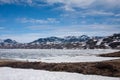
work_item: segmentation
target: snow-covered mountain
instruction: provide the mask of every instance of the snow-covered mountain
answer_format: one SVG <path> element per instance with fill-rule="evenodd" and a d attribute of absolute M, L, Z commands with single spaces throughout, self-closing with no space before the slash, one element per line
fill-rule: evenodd
<path fill-rule="evenodd" d="M 0 39 L 0 48 L 13 48 L 17 45 L 20 44 L 14 40 L 10 39 L 6 39 L 4 40 Z"/>
<path fill-rule="evenodd" d="M 62 38 L 54 37 L 50 37 L 46 38 L 39 38 L 39 39 L 32 42 L 29 44 L 33 43 L 31 44 L 44 44 L 55 43 L 53 44 L 57 43 L 55 44 L 60 43 L 64 42 L 63 41 L 63 39 Z"/>
<path fill-rule="evenodd" d="M 18 43 L 14 40 L 10 39 L 6 39 L 4 40 L 0 39 L 0 43 L 6 44 L 4 43 L 9 44 L 15 44 Z"/>
<path fill-rule="evenodd" d="M 113 35 L 105 37 L 96 36 L 94 37 L 90 37 L 86 35 L 78 36 L 69 36 L 62 38 L 57 37 L 41 38 L 30 43 L 31 46 L 31 44 L 34 45 L 36 44 L 36 47 L 39 48 L 58 48 L 62 49 L 65 48 L 70 49 L 74 49 L 78 48 L 76 49 L 87 48 L 93 49 L 96 48 L 104 48 L 102 49 L 107 48 L 118 48 L 119 50 L 120 46 L 120 34 L 113 34 Z"/>
<path fill-rule="evenodd" d="M 62 39 L 64 39 L 64 42 L 70 43 L 71 42 L 84 42 L 89 40 L 91 38 L 86 35 L 81 35 L 83 36 L 68 36 Z"/>
<path fill-rule="evenodd" d="M 67 36 L 63 38 L 55 37 L 41 38 L 30 43 L 41 44 L 47 44 L 52 43 L 56 44 L 65 43 L 69 43 L 80 42 L 84 42 L 89 40 L 91 38 L 86 35 L 83 35 L 81 36 L 76 37 L 78 36 Z"/>
<path fill-rule="evenodd" d="M 116 48 L 120 49 L 120 34 L 113 34 L 113 35 L 105 37 L 102 37 L 98 39 L 97 37 L 97 39 L 93 38 L 91 39 L 86 43 L 86 47 L 89 48 Z"/>
<path fill-rule="evenodd" d="M 63 38 L 55 37 L 39 38 L 39 39 L 29 43 L 23 44 L 25 43 L 19 43 L 14 40 L 9 39 L 1 40 L 0 38 L 0 48 L 33 48 L 48 49 L 54 48 L 57 49 L 84 49 L 88 48 L 88 49 L 103 48 L 101 49 L 110 48 L 115 48 L 120 49 L 120 33 L 118 34 L 114 34 L 110 36 L 104 37 L 94 36 L 96 37 L 90 37 L 86 35 L 78 36 L 67 36 Z"/>
<path fill-rule="evenodd" d="M 111 47 L 112 48 L 120 48 L 120 34 L 114 34 L 111 36 L 107 36 L 109 37 L 104 38 L 101 44 L 102 45 L 106 45 Z"/>

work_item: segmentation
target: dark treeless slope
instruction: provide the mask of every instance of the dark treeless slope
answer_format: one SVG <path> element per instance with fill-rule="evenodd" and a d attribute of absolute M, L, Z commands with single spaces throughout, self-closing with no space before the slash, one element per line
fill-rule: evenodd
<path fill-rule="evenodd" d="M 4 60 L 0 60 L 0 67 L 6 67 L 4 66 L 8 67 L 19 68 L 24 68 L 28 69 L 29 68 L 41 70 L 57 71 L 60 71 L 73 72 L 87 74 L 103 75 L 104 76 L 119 77 L 120 77 L 120 59 L 116 60 L 105 61 L 99 62 L 88 62 L 72 63 L 51 63 L 35 62 L 26 62 L 16 61 Z"/>
<path fill-rule="evenodd" d="M 118 52 L 110 53 L 106 54 L 102 54 L 98 56 L 105 57 L 120 57 L 120 51 Z"/>

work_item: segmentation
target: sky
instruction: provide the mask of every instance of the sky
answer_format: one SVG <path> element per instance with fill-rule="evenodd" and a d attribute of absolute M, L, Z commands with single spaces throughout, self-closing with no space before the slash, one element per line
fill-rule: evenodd
<path fill-rule="evenodd" d="M 55 36 L 59 37 L 70 36 L 78 36 L 82 35 L 95 36 L 106 36 L 111 35 L 114 33 L 120 33 L 120 4 L 119 6 L 120 0 L 0 0 L 0 39 L 4 39 L 8 38 L 13 39 L 19 42 L 25 42 L 23 43 L 30 42 L 39 38 L 46 37 Z"/>

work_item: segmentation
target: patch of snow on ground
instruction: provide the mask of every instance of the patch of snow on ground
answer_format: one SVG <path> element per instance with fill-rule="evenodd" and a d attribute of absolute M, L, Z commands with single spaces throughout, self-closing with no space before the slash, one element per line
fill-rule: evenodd
<path fill-rule="evenodd" d="M 103 76 L 91 75 L 86 75 L 74 73 L 60 72 L 52 72 L 41 70 L 26 69 L 17 69 L 5 67 L 1 67 L 0 70 L 0 80 L 120 80 L 120 78 L 107 77 Z"/>

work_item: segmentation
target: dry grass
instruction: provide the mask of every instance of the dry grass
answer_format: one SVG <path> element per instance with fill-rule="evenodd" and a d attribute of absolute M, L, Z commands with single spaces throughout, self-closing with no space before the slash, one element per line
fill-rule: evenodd
<path fill-rule="evenodd" d="M 120 51 L 118 52 L 110 53 L 106 54 L 102 54 L 98 56 L 105 57 L 120 57 Z"/>

